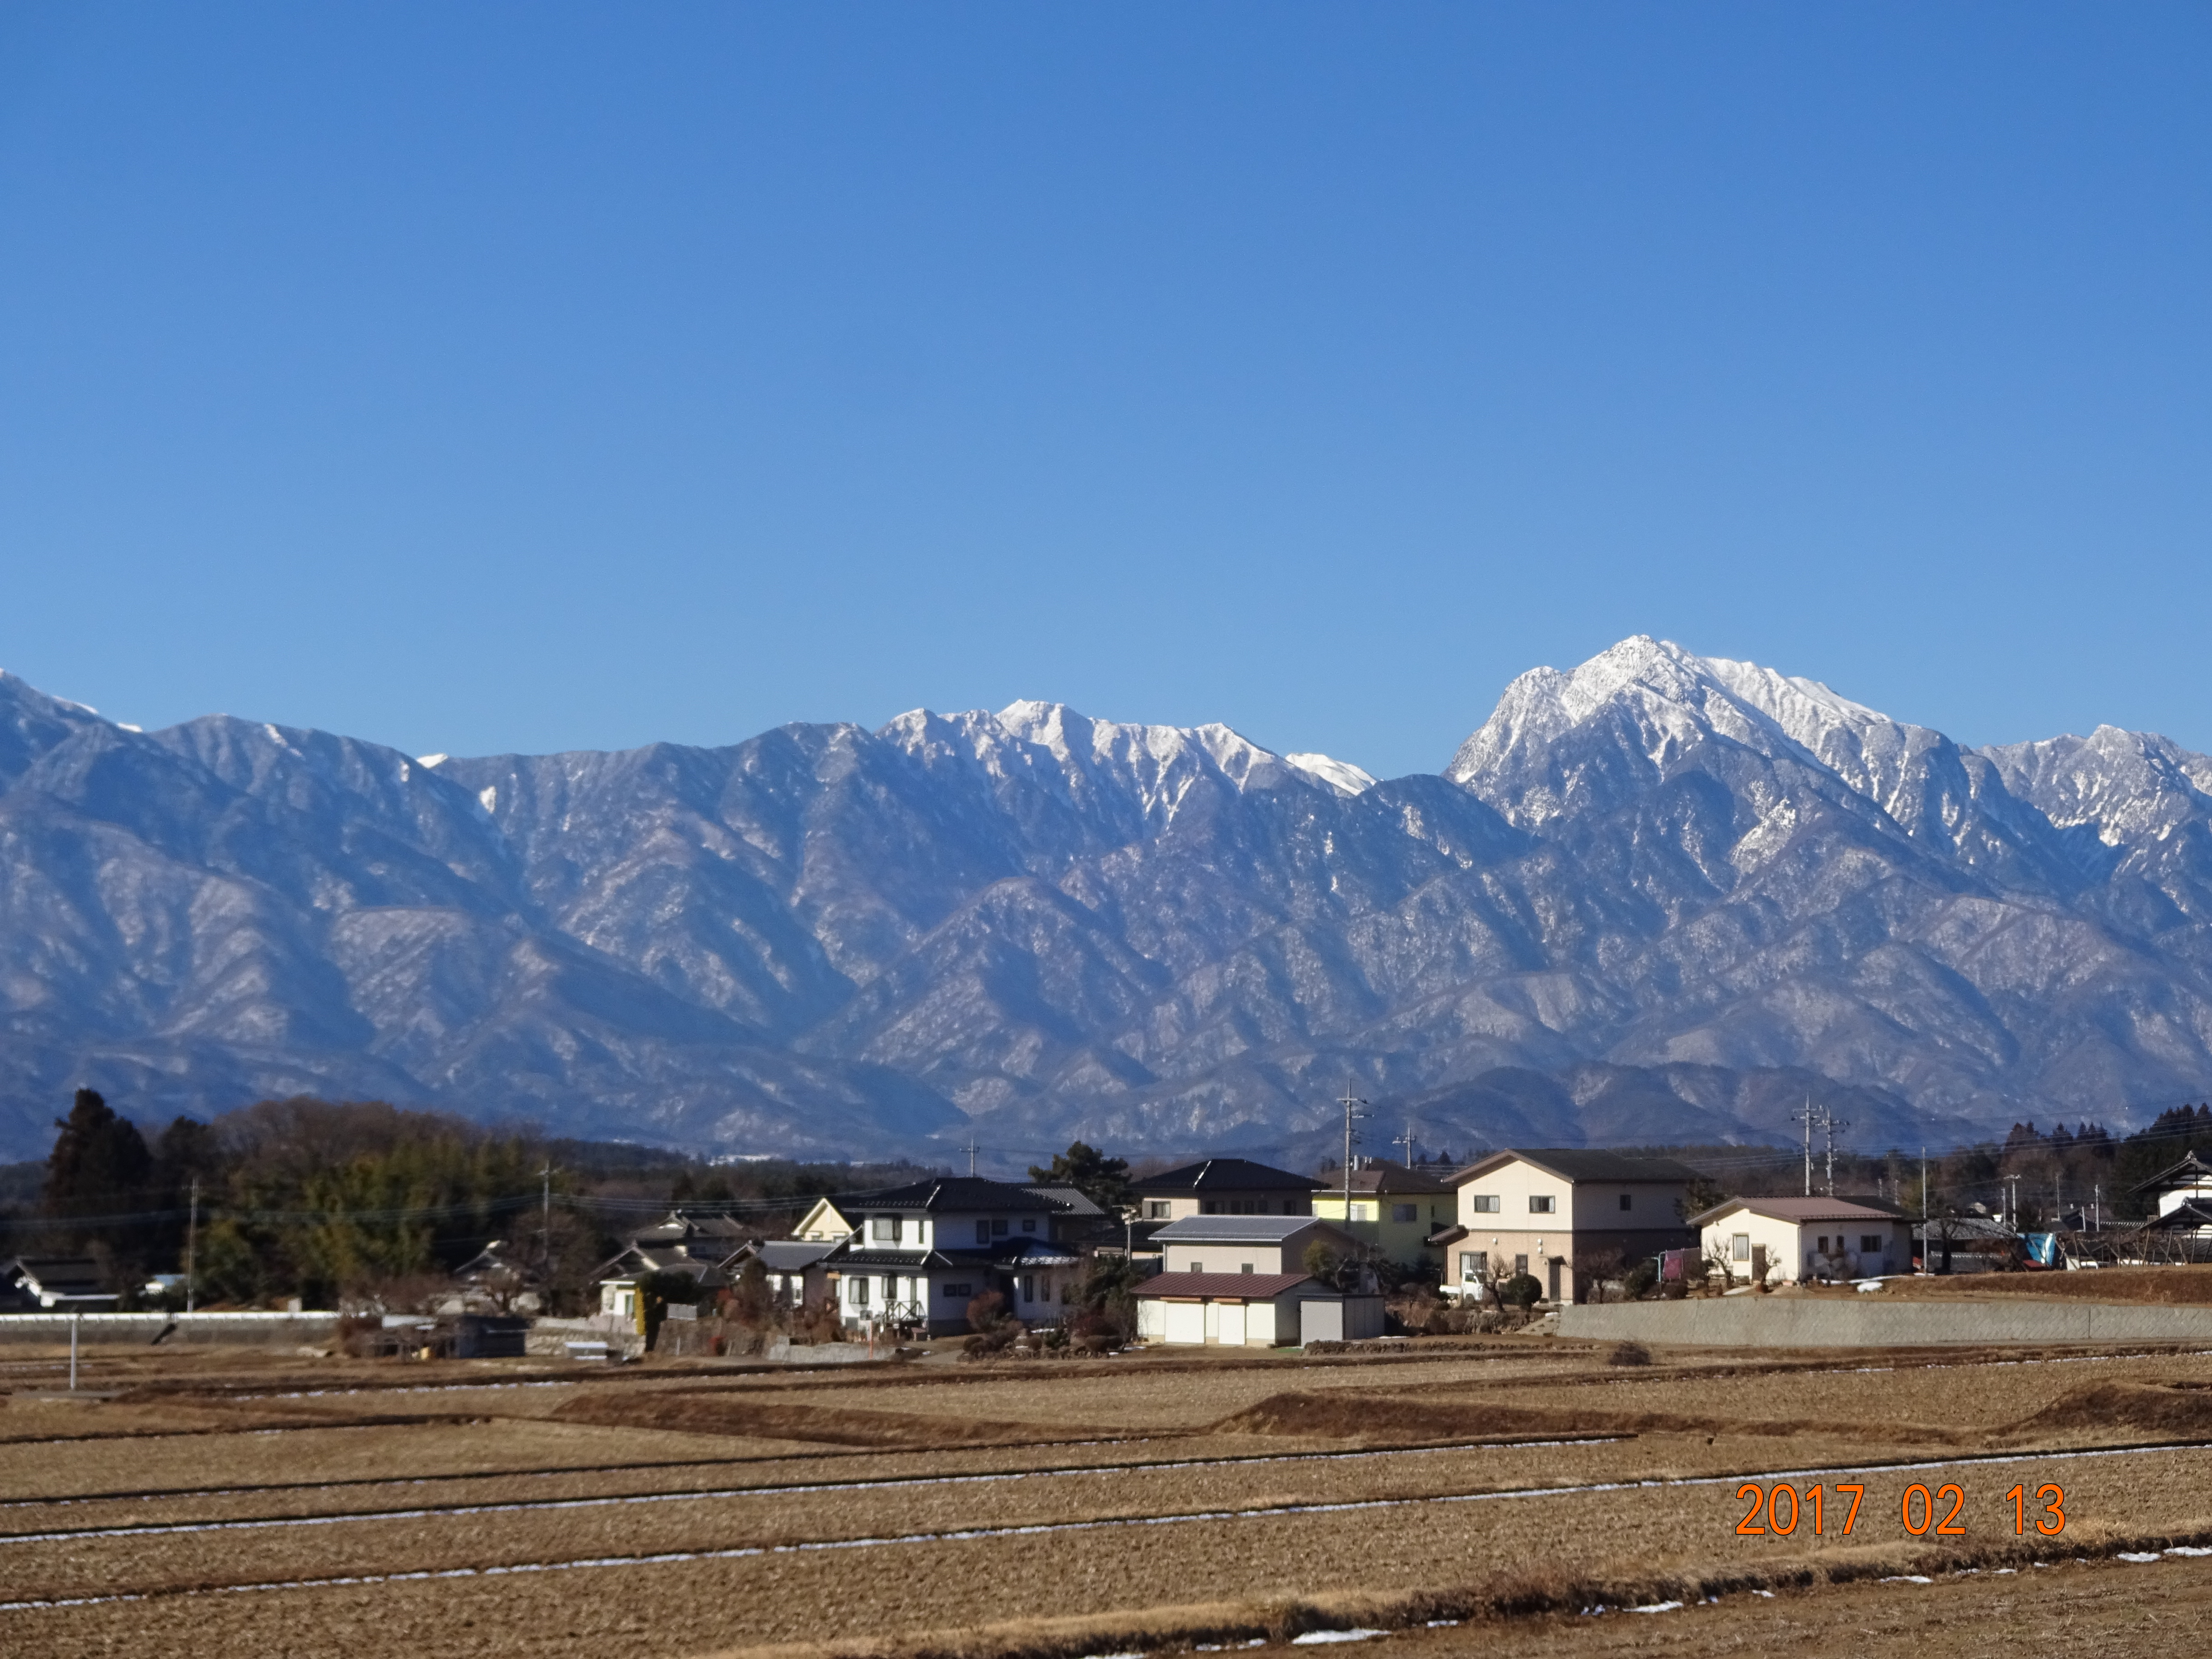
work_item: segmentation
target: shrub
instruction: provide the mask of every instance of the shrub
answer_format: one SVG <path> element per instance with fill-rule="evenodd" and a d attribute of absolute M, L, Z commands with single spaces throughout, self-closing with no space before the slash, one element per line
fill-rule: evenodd
<path fill-rule="evenodd" d="M 1524 1309 L 1531 1307 L 1543 1297 L 1542 1286 L 1532 1274 L 1522 1273 L 1510 1279 L 1498 1287 L 1499 1298 L 1504 1303 Z"/>
<path fill-rule="evenodd" d="M 971 1299 L 967 1306 L 966 1316 L 971 1330 L 981 1334 L 994 1334 L 1005 1322 L 1006 1297 L 1000 1291 L 986 1291 Z"/>
<path fill-rule="evenodd" d="M 1661 1286 L 1660 1293 L 1662 1298 L 1669 1301 L 1683 1299 L 1688 1291 L 1686 1282 L 1679 1280 L 1666 1280 Z"/>
<path fill-rule="evenodd" d="M 1650 1294 L 1658 1280 L 1658 1269 L 1653 1262 L 1645 1260 L 1631 1269 L 1623 1282 L 1624 1296 L 1630 1300 L 1642 1299 Z"/>
<path fill-rule="evenodd" d="M 1609 1353 L 1607 1362 L 1609 1365 L 1625 1367 L 1647 1366 L 1652 1362 L 1649 1350 L 1642 1345 L 1632 1341 L 1618 1343 Z"/>

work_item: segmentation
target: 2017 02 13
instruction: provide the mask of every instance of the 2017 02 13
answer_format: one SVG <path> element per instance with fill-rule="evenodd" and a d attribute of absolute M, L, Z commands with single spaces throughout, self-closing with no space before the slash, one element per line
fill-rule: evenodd
<path fill-rule="evenodd" d="M 1826 1536 L 1829 1491 L 1842 1520 L 1834 1537 L 1851 1536 L 1859 1520 L 1865 1483 L 1817 1483 L 1802 1492 L 1794 1483 L 1745 1481 L 1737 1488 L 1736 1498 L 1751 1505 L 1735 1529 L 1739 1535 L 1795 1535 L 1803 1522 L 1814 1535 Z M 1915 1536 L 1965 1536 L 1967 1494 L 1959 1484 L 1944 1482 L 1933 1490 L 1917 1481 L 1905 1487 L 1899 1500 L 1899 1520 L 1905 1531 Z M 2014 1535 L 2057 1535 L 2065 1527 L 2064 1492 L 2055 1482 L 2031 1489 L 2023 1482 L 2004 1493 L 2005 1515 Z"/>

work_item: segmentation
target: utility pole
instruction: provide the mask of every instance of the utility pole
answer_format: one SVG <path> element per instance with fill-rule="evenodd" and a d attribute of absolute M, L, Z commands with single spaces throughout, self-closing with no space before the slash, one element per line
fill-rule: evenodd
<path fill-rule="evenodd" d="M 977 1155 L 979 1149 L 971 1133 L 969 1142 L 964 1149 L 967 1152 L 969 1164 L 969 1176 L 973 1178 L 977 1174 Z"/>
<path fill-rule="evenodd" d="M 187 1313 L 194 1312 L 196 1305 L 196 1241 L 197 1217 L 200 1192 L 200 1178 L 196 1173 L 191 1182 L 185 1269 L 186 1284 Z"/>
<path fill-rule="evenodd" d="M 1826 1196 L 1834 1197 L 1834 1170 L 1835 1133 L 1838 1129 L 1850 1127 L 1850 1121 L 1838 1119 L 1830 1109 L 1824 1107 L 1822 1110 L 1823 1125 L 1826 1135 Z"/>
<path fill-rule="evenodd" d="M 1368 1103 L 1352 1094 L 1353 1078 L 1347 1073 L 1346 1093 L 1340 1103 L 1345 1110 L 1343 1179 L 1344 1208 L 1342 1218 L 1348 1229 L 1352 1218 L 1352 1151 L 1356 1137 L 1354 1126 L 1356 1119 L 1364 1119 L 1369 1115 L 1362 1109 Z"/>
<path fill-rule="evenodd" d="M 2101 1231 L 2101 1182 L 2093 1184 L 2093 1206 L 2092 1225 L 2093 1231 Z"/>
<path fill-rule="evenodd" d="M 543 1186 L 541 1231 L 541 1249 L 544 1279 L 549 1285 L 552 1276 L 552 1266 L 550 1250 L 550 1157 L 541 1172 Z M 544 1311 L 544 1304 L 541 1303 L 540 1311 Z"/>
<path fill-rule="evenodd" d="M 1404 1163 L 1409 1170 L 1413 1166 L 1413 1153 L 1414 1126 L 1410 1117 L 1407 1122 L 1405 1133 L 1400 1139 L 1404 1150 Z"/>
<path fill-rule="evenodd" d="M 1811 1133 L 1814 1115 L 1808 1096 L 1801 1113 L 1793 1115 L 1803 1127 L 1804 1196 L 1811 1196 L 1812 1179 L 1812 1162 Z"/>

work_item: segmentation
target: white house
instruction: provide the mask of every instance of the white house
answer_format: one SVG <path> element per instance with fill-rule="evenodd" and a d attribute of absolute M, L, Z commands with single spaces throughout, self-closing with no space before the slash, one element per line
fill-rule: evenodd
<path fill-rule="evenodd" d="M 1851 1200 L 1816 1197 L 1734 1198 L 1692 1218 L 1706 1259 L 1726 1264 L 1731 1277 L 1749 1281 L 1798 1282 L 1872 1277 L 1911 1271 L 1911 1223 L 1898 1214 Z"/>
<path fill-rule="evenodd" d="M 842 1317 L 851 1327 L 877 1322 L 949 1334 L 968 1330 L 967 1304 L 988 1290 L 1005 1296 L 1007 1313 L 1033 1327 L 1058 1323 L 1067 1292 L 1083 1273 L 1080 1249 L 1060 1237 L 1066 1206 L 1020 1186 L 976 1177 L 929 1178 L 877 1193 L 840 1195 L 837 1212 L 853 1223 L 853 1232 L 822 1260 L 837 1284 Z"/>

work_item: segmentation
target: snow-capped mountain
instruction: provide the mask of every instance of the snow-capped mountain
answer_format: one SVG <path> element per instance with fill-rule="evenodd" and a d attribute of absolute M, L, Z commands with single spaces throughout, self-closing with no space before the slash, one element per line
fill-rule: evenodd
<path fill-rule="evenodd" d="M 1042 1149 L 1079 1133 L 1136 1149 L 1295 1148 L 1324 1131 L 1346 1078 L 1431 1147 L 1490 1140 L 1741 1139 L 1777 1131 L 1808 1091 L 1842 1102 L 1858 1141 L 1944 1139 L 2031 1116 L 2128 1120 L 2212 1085 L 2212 765 L 2163 738 L 2114 731 L 1978 751 L 1779 673 L 1638 637 L 1568 672 L 1538 668 L 1516 680 L 1443 774 L 1382 781 L 1327 756 L 1270 752 L 1229 729 L 1112 724 L 1054 704 L 779 729 L 729 747 L 422 760 L 328 734 L 215 717 L 144 734 L 0 676 L 0 1152 L 34 1156 L 68 1088 L 88 1080 L 145 1120 L 297 1091 L 440 1104 L 477 1115 L 733 1150 Z"/>

